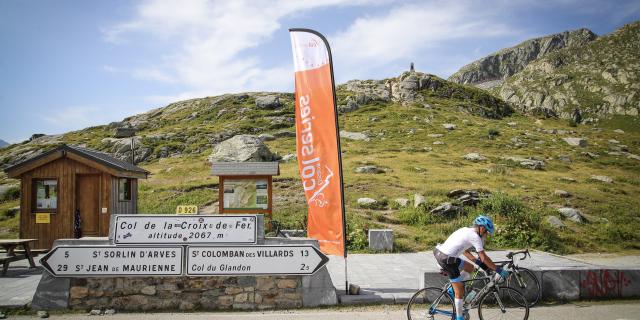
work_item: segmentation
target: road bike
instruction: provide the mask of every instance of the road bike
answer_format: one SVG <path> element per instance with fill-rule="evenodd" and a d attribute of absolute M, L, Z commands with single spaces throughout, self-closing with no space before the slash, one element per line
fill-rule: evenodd
<path fill-rule="evenodd" d="M 506 280 L 506 285 L 517 290 L 525 297 L 529 307 L 533 307 L 539 302 L 541 295 L 541 286 L 535 274 L 530 270 L 524 267 L 520 267 L 515 263 L 514 259 L 518 254 L 523 256 L 518 260 L 524 260 L 528 257 L 530 258 L 531 256 L 528 249 L 515 252 L 510 252 L 505 256 L 510 260 L 498 261 L 493 261 L 497 266 L 501 266 L 510 273 Z"/>
<path fill-rule="evenodd" d="M 517 290 L 508 286 L 504 286 L 496 281 L 494 276 L 480 276 L 476 270 L 474 278 L 464 281 L 465 287 L 464 313 L 465 319 L 469 319 L 469 313 L 471 309 L 477 308 L 480 320 L 508 319 L 513 320 L 527 320 L 529 313 L 529 305 L 523 295 Z M 408 320 L 437 319 L 454 319 L 455 315 L 453 299 L 447 292 L 452 283 L 448 282 L 442 288 L 434 287 L 429 287 L 418 290 L 411 298 L 407 306 L 407 316 Z M 477 291 L 474 285 L 474 284 L 481 283 L 485 284 Z M 446 275 L 445 271 L 441 269 L 441 274 Z"/>

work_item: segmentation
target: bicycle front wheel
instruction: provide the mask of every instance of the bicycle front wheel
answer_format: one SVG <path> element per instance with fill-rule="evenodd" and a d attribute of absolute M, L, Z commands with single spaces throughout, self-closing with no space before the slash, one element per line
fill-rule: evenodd
<path fill-rule="evenodd" d="M 480 320 L 524 320 L 528 319 L 529 311 L 528 303 L 523 295 L 515 289 L 508 287 L 500 287 L 495 290 L 491 290 L 484 294 L 479 303 L 478 312 Z"/>
<path fill-rule="evenodd" d="M 540 298 L 541 293 L 540 286 L 539 282 L 534 273 L 530 269 L 519 267 L 510 274 L 506 281 L 508 286 L 517 290 L 523 295 L 528 303 L 529 307 L 532 307 L 537 304 Z"/>
<path fill-rule="evenodd" d="M 441 320 L 450 319 L 448 320 L 454 319 L 454 306 L 453 301 L 450 296 L 442 291 L 442 289 L 434 287 L 429 287 L 417 291 L 411 298 L 407 307 L 407 318 L 410 320 L 432 320 L 436 319 Z"/>

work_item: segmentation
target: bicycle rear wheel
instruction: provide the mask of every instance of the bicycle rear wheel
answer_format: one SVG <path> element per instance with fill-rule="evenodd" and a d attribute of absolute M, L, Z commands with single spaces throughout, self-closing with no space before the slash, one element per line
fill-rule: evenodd
<path fill-rule="evenodd" d="M 487 291 L 480 300 L 478 308 L 478 313 L 481 320 L 524 320 L 528 319 L 529 309 L 527 301 L 521 293 L 514 289 L 509 287 L 500 287 L 495 290 Z"/>
<path fill-rule="evenodd" d="M 443 292 L 441 288 L 429 287 L 417 291 L 411 298 L 407 307 L 407 318 L 410 320 L 432 320 L 437 319 L 442 320 L 449 319 L 454 319 L 454 306 L 453 301 L 449 295 Z"/>
<path fill-rule="evenodd" d="M 538 303 L 541 294 L 540 285 L 538 280 L 534 273 L 530 270 L 522 267 L 518 267 L 516 271 L 511 272 L 509 276 L 506 281 L 508 286 L 515 289 L 521 293 L 525 298 L 529 306 L 532 307 Z"/>

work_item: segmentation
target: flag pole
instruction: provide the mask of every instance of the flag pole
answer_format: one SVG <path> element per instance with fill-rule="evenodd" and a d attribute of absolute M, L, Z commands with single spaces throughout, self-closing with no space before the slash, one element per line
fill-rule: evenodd
<path fill-rule="evenodd" d="M 345 201 L 344 190 L 342 158 L 339 123 L 339 118 L 337 106 L 337 100 L 335 83 L 331 50 L 327 39 L 322 35 L 318 33 L 320 37 L 325 43 L 328 52 L 331 78 L 333 89 L 334 110 L 335 114 L 335 120 L 337 143 L 339 170 L 340 181 L 341 203 L 343 226 L 344 266 L 345 266 L 345 290 L 346 294 L 349 294 L 348 274 L 347 247 L 346 242 L 347 242 Z"/>
<path fill-rule="evenodd" d="M 338 114 L 336 90 L 335 83 L 331 49 L 327 39 L 320 33 L 312 29 L 300 28 L 292 28 L 288 31 L 302 31 L 311 33 L 319 37 L 325 44 L 328 54 L 331 79 L 333 96 L 336 132 L 338 160 L 338 165 L 340 180 L 341 203 L 343 243 L 345 274 L 345 293 L 349 295 L 348 269 L 347 258 L 348 255 L 346 242 L 347 240 L 346 216 L 344 190 L 342 160 L 342 156 L 340 138 L 339 119 Z"/>

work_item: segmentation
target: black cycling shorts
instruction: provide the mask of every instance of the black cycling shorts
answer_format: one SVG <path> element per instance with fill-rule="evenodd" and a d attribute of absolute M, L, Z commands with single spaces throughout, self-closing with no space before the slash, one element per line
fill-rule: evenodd
<path fill-rule="evenodd" d="M 457 257 L 452 257 L 448 256 L 437 249 L 434 249 L 433 253 L 439 266 L 448 273 L 449 278 L 451 282 L 459 282 L 461 274 L 461 269 L 463 265 L 463 260 Z"/>

